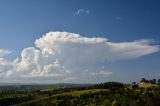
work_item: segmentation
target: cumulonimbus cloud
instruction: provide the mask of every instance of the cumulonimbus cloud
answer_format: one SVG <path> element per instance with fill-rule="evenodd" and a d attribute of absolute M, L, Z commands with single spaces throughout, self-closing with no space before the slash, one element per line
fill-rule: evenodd
<path fill-rule="evenodd" d="M 94 77 L 99 76 L 107 76 L 112 74 L 112 72 L 100 67 L 99 63 L 104 63 L 107 61 L 116 61 L 129 59 L 133 59 L 160 51 L 160 45 L 155 45 L 153 40 L 142 40 L 130 42 L 123 42 L 117 43 L 111 42 L 105 38 L 98 38 L 92 37 L 92 38 L 80 36 L 79 34 L 64 32 L 50 32 L 35 41 L 35 47 L 29 47 L 24 49 L 19 57 L 13 61 L 8 61 L 4 59 L 4 58 L 0 60 L 0 77 L 1 79 L 25 81 L 32 80 L 41 80 L 43 81 L 48 80 L 52 80 L 52 82 L 68 81 L 78 79 L 80 79 L 82 76 L 87 79 L 88 76 Z M 0 50 L 0 54 L 7 54 L 6 51 Z"/>

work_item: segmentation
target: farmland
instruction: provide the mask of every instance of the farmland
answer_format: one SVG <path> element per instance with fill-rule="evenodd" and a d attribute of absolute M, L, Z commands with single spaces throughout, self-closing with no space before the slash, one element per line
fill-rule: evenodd
<path fill-rule="evenodd" d="M 84 105 L 93 106 L 142 106 L 159 106 L 160 104 L 160 86 L 157 84 L 129 84 L 125 84 L 118 82 L 104 82 L 106 83 L 88 85 L 90 84 L 84 85 L 77 85 L 75 86 L 68 84 L 66 87 L 62 86 L 58 88 L 57 86 L 42 86 L 42 85 L 36 88 L 35 84 L 34 87 L 30 86 L 29 87 L 27 86 L 23 87 L 23 90 L 21 87 L 16 89 L 10 90 L 12 89 L 6 90 L 1 90 L 0 95 L 0 106 L 52 106 L 86 106 Z"/>

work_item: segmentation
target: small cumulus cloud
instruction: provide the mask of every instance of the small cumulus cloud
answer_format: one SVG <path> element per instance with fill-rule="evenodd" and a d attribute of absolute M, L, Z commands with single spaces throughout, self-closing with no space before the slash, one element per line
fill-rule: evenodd
<path fill-rule="evenodd" d="M 1 58 L 7 55 L 13 53 L 9 50 L 5 49 L 0 49 L 0 58 Z"/>
<path fill-rule="evenodd" d="M 82 14 L 89 14 L 90 12 L 90 10 L 82 9 L 78 9 L 77 11 L 72 14 L 75 16 Z"/>
<path fill-rule="evenodd" d="M 0 79 L 14 81 L 14 80 L 23 82 L 29 80 L 36 81 L 41 80 L 42 83 L 46 81 L 59 82 L 63 82 L 72 81 L 76 79 L 78 81 L 82 78 L 87 80 L 88 77 L 103 76 L 108 76 L 112 75 L 112 71 L 107 71 L 106 67 L 97 65 L 101 63 L 104 65 L 106 61 L 118 61 L 138 58 L 147 55 L 160 51 L 160 45 L 156 45 L 154 41 L 149 39 L 138 40 L 130 42 L 119 42 L 117 43 L 109 41 L 107 38 L 94 37 L 90 38 L 91 37 L 85 37 L 78 34 L 66 32 L 50 32 L 35 41 L 35 47 L 27 47 L 22 51 L 20 56 L 13 61 L 9 61 L 4 58 L 0 58 Z M 2 57 L 10 53 L 10 51 L 0 49 L 0 56 Z"/>

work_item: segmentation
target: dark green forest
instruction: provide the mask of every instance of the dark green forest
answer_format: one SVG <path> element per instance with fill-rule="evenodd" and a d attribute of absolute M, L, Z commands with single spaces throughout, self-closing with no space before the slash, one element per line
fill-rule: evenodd
<path fill-rule="evenodd" d="M 18 87 L 12 86 L 1 86 L 0 89 L 0 106 L 11 106 L 9 105 L 16 106 L 160 106 L 160 80 L 152 79 L 153 80 L 148 80 L 144 78 L 142 78 L 140 82 L 140 83 L 133 82 L 132 84 L 125 84 L 118 82 L 107 82 L 99 84 L 87 84 L 83 85 L 82 83 L 81 85 L 75 84 L 77 85 L 71 84 L 61 84 L 61 86 L 45 85 L 19 85 Z"/>

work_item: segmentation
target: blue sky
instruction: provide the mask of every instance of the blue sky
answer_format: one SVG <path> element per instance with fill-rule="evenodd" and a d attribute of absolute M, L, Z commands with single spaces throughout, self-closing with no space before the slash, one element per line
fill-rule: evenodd
<path fill-rule="evenodd" d="M 147 39 L 152 39 L 156 41 L 155 45 L 160 45 L 160 13 L 160 1 L 156 0 L 153 1 L 149 0 L 103 0 L 99 1 L 95 0 L 82 0 L 84 1 L 72 0 L 69 1 L 65 0 L 15 0 L 14 1 L 8 0 L 2 0 L 0 3 L 0 49 L 6 49 L 12 51 L 12 54 L 8 55 L 7 60 L 11 61 L 21 56 L 21 52 L 26 48 L 31 47 L 35 47 L 35 40 L 40 38 L 48 32 L 63 31 L 79 34 L 84 37 L 88 37 L 89 38 L 94 37 L 105 38 L 109 39 L 109 42 L 132 42 L 136 40 Z M 132 59 L 127 59 L 118 61 L 110 62 L 106 62 L 95 64 L 105 67 L 105 70 L 111 70 L 112 74 L 102 78 L 97 77 L 93 79 L 95 80 L 84 78 L 86 80 L 77 83 L 86 82 L 100 82 L 108 80 L 116 80 L 126 82 L 138 81 L 141 77 L 152 78 L 160 78 L 160 52 L 155 52 L 148 55 Z M 16 79 L 16 81 L 24 82 L 19 79 L 19 80 Z M 5 77 L 3 81 L 7 81 Z"/>

